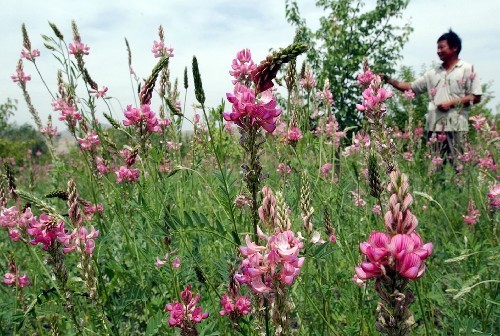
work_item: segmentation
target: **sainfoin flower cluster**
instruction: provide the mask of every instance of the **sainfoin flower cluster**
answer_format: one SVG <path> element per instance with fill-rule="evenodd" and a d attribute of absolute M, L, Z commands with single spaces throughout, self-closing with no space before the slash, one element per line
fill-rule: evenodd
<path fill-rule="evenodd" d="M 276 99 L 273 95 L 271 89 L 264 91 L 258 99 L 255 95 L 255 90 L 244 85 L 237 83 L 234 88 L 234 93 L 227 93 L 227 98 L 230 103 L 232 103 L 232 112 L 227 113 L 223 113 L 224 120 L 232 121 L 240 127 L 245 128 L 257 126 L 261 126 L 265 130 L 271 134 L 276 128 L 276 122 L 278 117 L 281 113 L 281 109 L 276 108 L 277 104 Z"/>
<path fill-rule="evenodd" d="M 247 246 L 240 246 L 240 253 L 246 257 L 241 263 L 239 267 L 239 273 L 235 274 L 236 280 L 242 284 L 246 284 L 253 291 L 259 293 L 267 293 L 273 290 L 277 286 L 287 286 L 291 285 L 299 274 L 305 258 L 299 256 L 300 249 L 304 246 L 302 242 L 298 237 L 295 237 L 293 232 L 289 230 L 282 232 L 278 232 L 270 236 L 265 236 L 259 228 L 259 237 L 267 240 L 266 246 L 261 246 L 251 241 L 248 234 L 245 239 Z"/>
<path fill-rule="evenodd" d="M 232 314 L 239 315 L 248 315 L 252 309 L 251 302 L 248 296 L 244 295 L 245 296 L 238 296 L 235 298 L 230 297 L 228 294 L 224 294 L 221 298 L 220 302 L 223 309 L 218 313 L 223 316 Z"/>
<path fill-rule="evenodd" d="M 432 254 L 433 247 L 431 243 L 424 244 L 420 236 L 414 232 L 410 234 L 397 234 L 391 237 L 387 233 L 381 232 L 372 232 L 367 242 L 360 243 L 361 252 L 366 256 L 366 260 L 357 267 L 355 269 L 357 277 L 362 280 L 385 276 L 391 271 L 395 271 L 407 279 L 415 279 L 423 276 L 425 269 L 425 265 L 423 261 Z"/>
<path fill-rule="evenodd" d="M 389 190 L 391 194 L 384 219 L 387 232 L 372 232 L 367 242 L 360 243 L 360 250 L 366 259 L 355 269 L 357 279 L 366 280 L 373 278 L 378 278 L 395 276 L 396 273 L 407 279 L 415 279 L 423 276 L 425 269 L 424 261 L 433 253 L 433 243 L 425 243 L 415 230 L 418 224 L 416 217 L 412 214 L 409 207 L 413 200 L 409 190 L 408 176 L 395 170 L 391 172 L 390 177 Z"/>
<path fill-rule="evenodd" d="M 16 206 L 13 206 L 9 208 L 3 208 L 0 214 L 0 226 L 8 228 L 9 233 L 9 237 L 15 242 L 19 241 L 21 236 L 21 232 L 31 225 L 35 225 L 33 224 L 36 223 L 36 219 L 33 215 L 30 208 L 25 208 L 24 212 L 20 213 Z"/>
<path fill-rule="evenodd" d="M 208 312 L 203 312 L 201 306 L 197 306 L 200 298 L 200 294 L 193 295 L 190 284 L 181 293 L 181 302 L 176 301 L 165 306 L 165 309 L 171 314 L 168 322 L 171 327 L 176 327 L 181 329 L 181 334 L 186 335 L 197 334 L 195 331 L 195 325 L 204 319 L 208 318 L 209 314 Z"/>
<path fill-rule="evenodd" d="M 52 102 L 52 106 L 55 111 L 59 111 L 62 113 L 58 119 L 61 121 L 66 121 L 70 125 L 76 126 L 77 121 L 82 120 L 82 116 L 77 110 L 74 105 L 61 98 L 59 98 Z"/>
<path fill-rule="evenodd" d="M 250 85 L 253 79 L 253 74 L 256 69 L 255 65 L 251 58 L 251 52 L 247 48 L 238 52 L 236 59 L 233 60 L 232 67 L 230 74 L 235 77 L 234 83 L 235 85 L 233 93 L 227 93 L 227 99 L 232 105 L 232 111 L 223 113 L 223 116 L 226 121 L 232 121 L 241 128 L 246 129 L 253 127 L 261 127 L 268 132 L 271 133 L 275 130 L 278 117 L 281 113 L 281 109 L 278 109 L 276 99 L 273 95 L 271 87 L 264 91 L 258 96 L 255 89 Z"/>
<path fill-rule="evenodd" d="M 140 109 L 132 107 L 132 105 L 128 105 L 124 113 L 126 120 L 123 120 L 123 124 L 126 126 L 130 126 L 143 127 L 148 131 L 154 133 L 161 133 L 162 131 L 161 125 L 164 125 L 161 121 L 157 119 L 154 112 L 150 109 L 150 105 L 142 105 Z M 169 122 L 165 125 L 167 125 L 171 122 Z"/>
<path fill-rule="evenodd" d="M 21 288 L 22 288 L 31 284 L 30 283 L 28 276 L 24 274 L 25 275 L 20 276 L 14 273 L 5 273 L 3 282 L 7 285 L 12 286 L 16 285 Z"/>

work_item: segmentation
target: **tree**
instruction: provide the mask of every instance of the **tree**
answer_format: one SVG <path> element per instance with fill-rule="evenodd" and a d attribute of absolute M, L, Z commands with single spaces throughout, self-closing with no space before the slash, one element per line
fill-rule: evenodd
<path fill-rule="evenodd" d="M 19 126 L 16 124 L 9 123 L 9 119 L 17 109 L 17 100 L 12 100 L 8 98 L 6 103 L 0 105 L 0 159 L 10 158 L 14 158 L 16 162 L 24 159 L 28 153 L 28 149 L 31 149 L 34 154 L 38 151 L 44 153 L 48 151 L 41 135 L 33 126 L 25 123 Z"/>
<path fill-rule="evenodd" d="M 8 126 L 8 121 L 10 117 L 14 115 L 14 111 L 18 110 L 17 109 L 17 100 L 12 100 L 8 97 L 6 102 L 2 104 L 0 104 L 0 132 L 3 132 Z"/>
<path fill-rule="evenodd" d="M 322 8 L 326 14 L 320 18 L 320 26 L 316 32 L 307 27 L 305 19 L 301 18 L 296 0 L 286 0 L 286 17 L 288 22 L 297 27 L 296 36 L 296 42 L 303 42 L 309 45 L 307 59 L 319 82 L 323 83 L 328 77 L 335 101 L 334 109 L 338 120 L 342 127 L 360 125 L 360 117 L 355 107 L 356 103 L 360 100 L 361 92 L 356 82 L 356 75 L 360 72 L 362 64 L 365 59 L 371 64 L 374 72 L 387 73 L 395 73 L 395 62 L 401 58 L 401 51 L 412 29 L 409 24 L 399 25 L 395 22 L 402 17 L 402 11 L 408 6 L 409 0 L 377 0 L 374 8 L 369 10 L 364 9 L 365 3 L 360 0 L 316 0 L 316 6 Z"/>

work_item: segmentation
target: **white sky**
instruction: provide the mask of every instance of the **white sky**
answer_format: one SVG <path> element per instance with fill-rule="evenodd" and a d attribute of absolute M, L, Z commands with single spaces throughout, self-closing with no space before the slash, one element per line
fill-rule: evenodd
<path fill-rule="evenodd" d="M 22 47 L 21 24 L 26 23 L 33 49 L 38 48 L 42 54 L 37 60 L 41 72 L 52 91 L 56 91 L 56 78 L 57 62 L 43 45 L 41 34 L 53 35 L 47 21 L 55 23 L 62 32 L 68 43 L 72 41 L 71 20 L 76 20 L 83 42 L 90 46 L 90 54 L 85 59 L 89 72 L 96 82 L 109 88 L 108 95 L 118 99 L 112 103 L 115 118 L 122 120 L 122 106 L 134 103 L 129 77 L 124 37 L 128 39 L 132 49 L 133 66 L 139 77 L 147 77 L 156 63 L 151 50 L 154 40 L 158 40 L 157 29 L 161 23 L 164 27 L 166 44 L 173 46 L 175 56 L 170 60 L 171 78 L 179 78 L 181 88 L 184 67 L 188 66 L 190 85 L 186 113 L 192 114 L 190 106 L 195 102 L 191 70 L 192 55 L 197 55 L 208 105 L 215 106 L 232 90 L 231 77 L 228 72 L 236 52 L 244 48 L 250 48 L 255 62 L 260 62 L 268 53 L 269 49 L 284 47 L 292 42 L 295 30 L 285 21 L 285 1 L 271 0 L 264 1 L 192 0 L 100 1 L 95 0 L 79 1 L 49 0 L 44 1 L 12 0 L 1 0 L 0 27 L 3 51 L 0 55 L 0 103 L 6 102 L 7 97 L 19 99 L 19 109 L 14 120 L 19 123 L 32 122 L 19 88 L 11 81 Z M 404 21 L 410 21 L 414 29 L 404 50 L 402 64 L 413 67 L 418 73 L 424 64 L 429 65 L 438 59 L 436 55 L 436 39 L 451 27 L 461 36 L 463 46 L 461 58 L 474 64 L 482 82 L 493 82 L 492 91 L 495 96 L 499 90 L 500 70 L 498 63 L 500 56 L 500 28 L 496 22 L 496 16 L 500 11 L 500 0 L 412 0 L 404 13 Z M 28 82 L 28 89 L 44 123 L 51 112 L 50 97 L 31 63 L 25 62 L 25 73 L 32 75 L 32 81 Z M 315 7 L 313 0 L 299 0 L 301 15 L 305 17 L 310 27 L 316 27 L 322 12 Z M 493 109 L 500 104 L 499 96 L 489 106 Z M 58 121 L 59 131 L 66 128 Z M 98 110 L 105 110 L 105 105 L 98 105 Z M 53 119 L 57 120 L 58 114 L 53 114 Z"/>

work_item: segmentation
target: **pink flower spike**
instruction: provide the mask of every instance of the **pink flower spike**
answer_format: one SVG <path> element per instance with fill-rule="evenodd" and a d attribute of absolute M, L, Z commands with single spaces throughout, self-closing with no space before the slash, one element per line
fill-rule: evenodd
<path fill-rule="evenodd" d="M 104 86 L 99 90 L 89 90 L 90 92 L 94 94 L 97 99 L 100 98 L 104 98 L 108 90 L 109 89 L 105 86 Z"/>
<path fill-rule="evenodd" d="M 69 46 L 69 53 L 75 55 L 89 55 L 89 50 L 90 48 L 86 45 L 85 45 L 78 41 L 74 41 L 74 44 L 70 43 Z"/>
<path fill-rule="evenodd" d="M 172 261 L 172 267 L 176 268 L 180 268 L 181 264 L 180 263 L 180 259 L 181 258 L 177 257 Z"/>
<path fill-rule="evenodd" d="M 12 273 L 7 273 L 4 275 L 4 279 L 3 282 L 8 285 L 13 285 L 15 283 L 16 279 L 16 275 Z"/>

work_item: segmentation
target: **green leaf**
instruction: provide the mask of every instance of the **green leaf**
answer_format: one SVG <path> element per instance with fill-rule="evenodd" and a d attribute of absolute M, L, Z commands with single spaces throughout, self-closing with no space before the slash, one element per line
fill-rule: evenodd
<path fill-rule="evenodd" d="M 144 335 L 149 336 L 157 334 L 159 329 L 162 325 L 163 321 L 162 321 L 164 314 L 162 311 L 158 311 L 155 315 L 149 318 L 147 322 L 146 334 Z"/>

